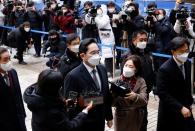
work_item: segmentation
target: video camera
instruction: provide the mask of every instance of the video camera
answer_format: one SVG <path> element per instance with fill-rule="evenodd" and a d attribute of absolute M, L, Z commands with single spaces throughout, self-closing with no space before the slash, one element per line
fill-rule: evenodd
<path fill-rule="evenodd" d="M 146 21 L 154 22 L 153 21 L 153 16 L 155 16 L 159 15 L 159 10 L 157 9 L 148 9 L 146 12 L 148 15 L 146 19 Z"/>
<path fill-rule="evenodd" d="M 177 12 L 176 15 L 176 19 L 182 22 L 185 22 L 186 20 L 190 15 L 188 14 L 190 14 L 187 7 L 182 6 Z"/>
<path fill-rule="evenodd" d="M 11 10 L 13 9 L 14 5 L 14 1 L 12 0 L 7 0 L 4 4 L 4 6 Z"/>
<path fill-rule="evenodd" d="M 127 94 L 131 92 L 131 88 L 128 82 L 120 81 L 122 80 L 118 80 L 115 82 L 109 82 L 111 85 L 111 89 L 112 93 L 116 94 L 118 96 L 125 97 L 126 95 Z"/>
<path fill-rule="evenodd" d="M 89 15 L 90 16 L 94 18 L 96 17 L 97 13 L 97 8 L 95 6 L 91 6 L 93 7 L 88 11 Z"/>

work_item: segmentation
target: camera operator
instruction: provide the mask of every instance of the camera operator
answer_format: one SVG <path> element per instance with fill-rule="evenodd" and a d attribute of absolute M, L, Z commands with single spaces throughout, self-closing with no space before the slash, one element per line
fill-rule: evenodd
<path fill-rule="evenodd" d="M 24 15 L 24 20 L 30 22 L 31 28 L 34 30 L 42 30 L 42 18 L 41 16 L 35 7 L 34 2 L 30 1 L 28 4 L 27 11 Z M 36 57 L 40 57 L 41 55 L 40 56 L 41 50 L 41 35 L 37 33 L 32 33 L 32 37 L 34 41 L 34 46 L 36 54 L 33 55 Z"/>
<path fill-rule="evenodd" d="M 127 36 L 130 38 L 126 38 L 124 39 L 130 40 L 133 32 L 135 32 L 135 31 L 140 29 L 144 29 L 144 18 L 140 15 L 139 14 L 139 4 L 137 3 L 130 3 L 126 5 L 125 6 L 121 12 L 121 17 L 120 22 L 121 22 L 123 26 L 122 28 L 124 32 L 127 32 Z"/>
<path fill-rule="evenodd" d="M 187 8 L 185 7 L 181 7 L 181 9 L 177 12 L 176 16 L 176 20 L 177 19 L 175 24 L 174 27 L 175 32 L 184 37 L 189 38 L 195 38 L 195 31 L 194 33 L 195 29 L 194 27 L 195 19 L 194 21 L 195 17 L 195 8 L 193 8 L 192 7 L 191 12 L 189 16 L 189 12 Z"/>
<path fill-rule="evenodd" d="M 53 68 L 57 67 L 57 65 L 59 61 L 61 56 L 64 54 L 65 50 L 65 44 L 63 40 L 62 42 L 62 40 L 59 33 L 58 32 L 54 30 L 50 30 L 49 32 L 49 36 L 48 40 L 44 46 L 42 52 L 44 54 L 46 54 L 48 48 L 50 48 L 50 54 L 46 56 L 49 57 L 49 61 L 46 64 L 48 67 Z"/>
<path fill-rule="evenodd" d="M 11 18 L 10 16 L 11 21 L 11 25 L 17 27 L 21 25 L 24 21 L 24 16 L 25 12 L 26 12 L 24 7 L 22 6 L 22 2 L 20 1 L 16 1 L 15 5 L 11 13 Z"/>
<path fill-rule="evenodd" d="M 46 8 L 45 6 L 42 12 L 42 16 L 44 27 L 46 32 L 49 32 L 49 30 L 54 29 L 56 29 L 54 22 L 54 17 L 56 14 L 53 8 L 52 7 L 52 3 L 51 2 L 47 2 L 46 4 Z M 48 37 L 48 35 L 45 35 L 43 39 L 45 40 L 43 41 L 46 41 Z"/>
<path fill-rule="evenodd" d="M 10 0 L 6 0 L 4 3 L 4 7 L 3 11 L 2 11 L 5 16 L 5 19 L 4 24 L 9 26 L 11 22 L 10 20 L 12 9 L 13 11 L 14 5 L 14 1 Z"/>
<path fill-rule="evenodd" d="M 110 74 L 112 77 L 113 73 L 113 47 L 115 44 L 115 40 L 111 25 L 110 24 L 110 19 L 108 15 L 107 14 L 107 6 L 102 4 L 98 7 L 97 8 L 97 16 L 95 18 L 95 22 L 98 29 L 99 36 L 101 43 L 103 46 L 101 47 L 102 53 L 102 57 L 106 58 L 105 59 L 105 65 L 107 70 Z M 103 45 L 112 46 L 111 47 L 107 47 Z"/>
<path fill-rule="evenodd" d="M 82 32 L 82 39 L 89 38 L 93 38 L 97 39 L 98 37 L 98 31 L 95 23 L 95 19 L 97 12 L 97 11 L 95 7 L 91 1 L 86 1 L 84 4 L 84 18 Z"/>
<path fill-rule="evenodd" d="M 4 15 L 4 25 L 6 26 L 10 26 L 11 25 L 11 21 L 10 16 L 11 18 L 11 13 L 14 7 L 14 1 L 10 0 L 5 0 L 4 3 L 4 7 L 2 11 Z M 3 28 L 5 29 L 2 31 L 1 38 L 1 43 L 6 44 L 8 43 L 7 39 L 8 29 Z"/>
<path fill-rule="evenodd" d="M 108 16 L 110 17 L 110 21 L 113 32 L 114 33 L 115 41 L 116 46 L 117 46 L 121 47 L 121 43 L 122 31 L 121 27 L 122 27 L 120 23 L 119 22 L 119 10 L 118 12 L 115 6 L 115 3 L 114 2 L 110 2 L 107 4 L 108 12 Z M 116 62 L 116 68 L 120 68 L 119 67 L 121 56 L 121 50 L 115 50 L 117 51 Z"/>
<path fill-rule="evenodd" d="M 61 31 L 62 31 L 67 34 L 70 34 L 75 32 L 75 26 L 74 22 L 75 20 L 73 16 L 73 14 L 70 10 L 70 8 L 66 5 L 64 5 L 60 8 L 62 9 L 58 11 L 57 16 L 54 17 L 55 26 L 56 25 L 57 25 Z"/>
<path fill-rule="evenodd" d="M 158 9 L 158 14 L 159 15 L 153 16 L 154 26 L 155 40 L 154 38 L 155 44 L 155 51 L 159 53 L 170 53 L 169 47 L 169 43 L 171 40 L 171 39 L 175 37 L 175 33 L 173 29 L 173 27 L 170 22 L 168 17 L 166 15 L 166 11 L 163 9 Z M 158 69 L 163 62 L 164 64 L 164 62 L 166 59 L 161 58 L 157 57 L 159 58 L 154 57 L 154 65 L 155 70 L 159 70 Z"/>
<path fill-rule="evenodd" d="M 176 0 L 174 9 L 172 9 L 169 16 L 169 20 L 174 27 L 176 20 L 176 14 L 179 9 L 183 6 L 184 6 L 185 3 L 184 0 Z"/>
<path fill-rule="evenodd" d="M 147 7 L 147 11 L 146 9 L 147 16 L 145 18 L 145 27 L 147 31 L 148 33 L 149 31 L 149 35 L 154 35 L 154 27 L 153 29 L 154 25 L 153 17 L 157 17 L 155 16 L 159 14 L 158 13 L 157 6 L 155 2 L 152 2 L 148 4 Z"/>

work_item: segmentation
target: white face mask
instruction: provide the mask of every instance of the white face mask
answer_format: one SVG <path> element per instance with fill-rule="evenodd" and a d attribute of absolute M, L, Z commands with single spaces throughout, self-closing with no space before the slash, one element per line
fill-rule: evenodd
<path fill-rule="evenodd" d="M 52 4 L 51 7 L 53 9 L 55 9 L 56 8 L 56 4 Z"/>
<path fill-rule="evenodd" d="M 184 54 L 177 55 L 176 58 L 180 61 L 184 63 L 187 61 L 189 53 L 182 53 Z"/>
<path fill-rule="evenodd" d="M 30 28 L 24 28 L 25 31 L 28 32 L 30 31 Z"/>
<path fill-rule="evenodd" d="M 98 15 L 102 15 L 103 13 L 101 9 L 98 9 L 97 12 Z"/>
<path fill-rule="evenodd" d="M 108 10 L 111 14 L 112 13 L 116 10 L 113 8 L 108 8 Z"/>
<path fill-rule="evenodd" d="M 79 45 L 73 45 L 75 46 L 71 46 L 70 49 L 72 52 L 77 53 L 79 52 Z"/>
<path fill-rule="evenodd" d="M 157 18 L 159 22 L 161 20 L 165 17 L 162 15 L 158 15 Z"/>
<path fill-rule="evenodd" d="M 10 61 L 8 63 L 4 64 L 0 64 L 1 69 L 7 72 L 8 70 L 9 72 L 12 68 L 12 65 Z"/>
<path fill-rule="evenodd" d="M 146 47 L 147 42 L 143 41 L 144 42 L 138 42 L 136 46 L 137 46 L 137 48 L 141 49 L 145 49 Z"/>
<path fill-rule="evenodd" d="M 99 64 L 100 62 L 100 58 L 99 54 L 96 54 L 94 55 L 88 59 L 88 62 L 93 66 L 95 66 Z"/>
<path fill-rule="evenodd" d="M 132 68 L 124 67 L 123 70 L 123 75 L 124 77 L 129 78 L 133 76 L 134 76 L 135 72 L 136 71 Z"/>
<path fill-rule="evenodd" d="M 63 11 L 63 13 L 65 13 L 69 10 L 65 9 L 61 11 Z"/>

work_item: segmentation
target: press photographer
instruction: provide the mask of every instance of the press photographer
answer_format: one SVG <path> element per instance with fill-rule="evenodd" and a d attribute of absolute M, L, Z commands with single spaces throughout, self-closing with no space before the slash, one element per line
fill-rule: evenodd
<path fill-rule="evenodd" d="M 110 19 L 110 23 L 114 34 L 115 40 L 115 45 L 121 47 L 122 30 L 121 28 L 122 26 L 119 22 L 119 9 L 118 11 L 114 2 L 109 2 L 107 5 L 108 11 L 108 15 Z M 116 62 L 116 68 L 119 68 L 119 64 L 121 63 L 121 50 L 115 50 L 117 51 Z"/>
<path fill-rule="evenodd" d="M 73 13 L 68 5 L 63 5 L 59 11 L 58 10 L 57 16 L 54 17 L 54 22 L 63 33 L 70 34 L 75 32 L 76 28 L 75 23 L 75 19 L 73 15 Z"/>
<path fill-rule="evenodd" d="M 97 28 L 95 24 L 95 18 L 97 14 L 97 10 L 95 6 L 92 5 L 94 4 L 90 1 L 86 1 L 84 4 L 84 14 L 83 18 L 84 17 L 82 33 L 82 39 L 89 38 L 93 38 L 97 39 L 98 37 L 98 32 Z"/>
<path fill-rule="evenodd" d="M 125 6 L 120 13 L 121 14 L 120 17 L 120 21 L 122 25 L 122 30 L 123 28 L 124 32 L 127 32 L 127 36 L 130 37 L 125 39 L 131 39 L 131 37 L 132 33 L 139 29 L 143 29 L 144 27 L 144 18 L 140 15 L 139 14 L 139 4 L 137 3 L 130 3 L 126 5 Z"/>
<path fill-rule="evenodd" d="M 177 11 L 176 15 L 176 19 L 177 19 L 175 24 L 174 27 L 175 32 L 179 34 L 181 36 L 192 39 L 193 38 L 195 38 L 195 25 L 194 27 L 195 19 L 195 8 L 193 8 L 189 11 L 187 7 L 182 6 L 180 10 Z"/>
<path fill-rule="evenodd" d="M 21 25 L 24 21 L 25 7 L 24 8 L 21 1 L 16 1 L 15 4 L 15 6 L 14 6 L 12 11 L 10 15 L 11 17 L 10 18 L 11 24 L 10 22 L 11 26 L 13 26 L 17 27 Z"/>
<path fill-rule="evenodd" d="M 147 27 L 149 32 L 151 32 L 152 27 L 153 27 L 155 22 L 154 22 L 153 18 L 157 16 L 159 14 L 156 3 L 153 2 L 148 4 L 146 12 L 147 16 L 145 18 L 146 27 Z"/>

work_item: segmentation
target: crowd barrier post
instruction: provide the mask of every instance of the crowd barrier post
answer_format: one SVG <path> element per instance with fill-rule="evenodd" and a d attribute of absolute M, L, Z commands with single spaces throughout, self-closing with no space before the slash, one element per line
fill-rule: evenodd
<path fill-rule="evenodd" d="M 112 59 L 113 65 L 113 70 L 112 77 L 114 80 L 115 76 L 115 67 L 116 55 L 116 49 L 114 44 L 113 48 L 112 52 L 113 50 L 113 61 Z"/>
<path fill-rule="evenodd" d="M 191 91 L 193 97 L 194 91 L 194 67 L 195 57 L 192 57 L 191 60 Z"/>

